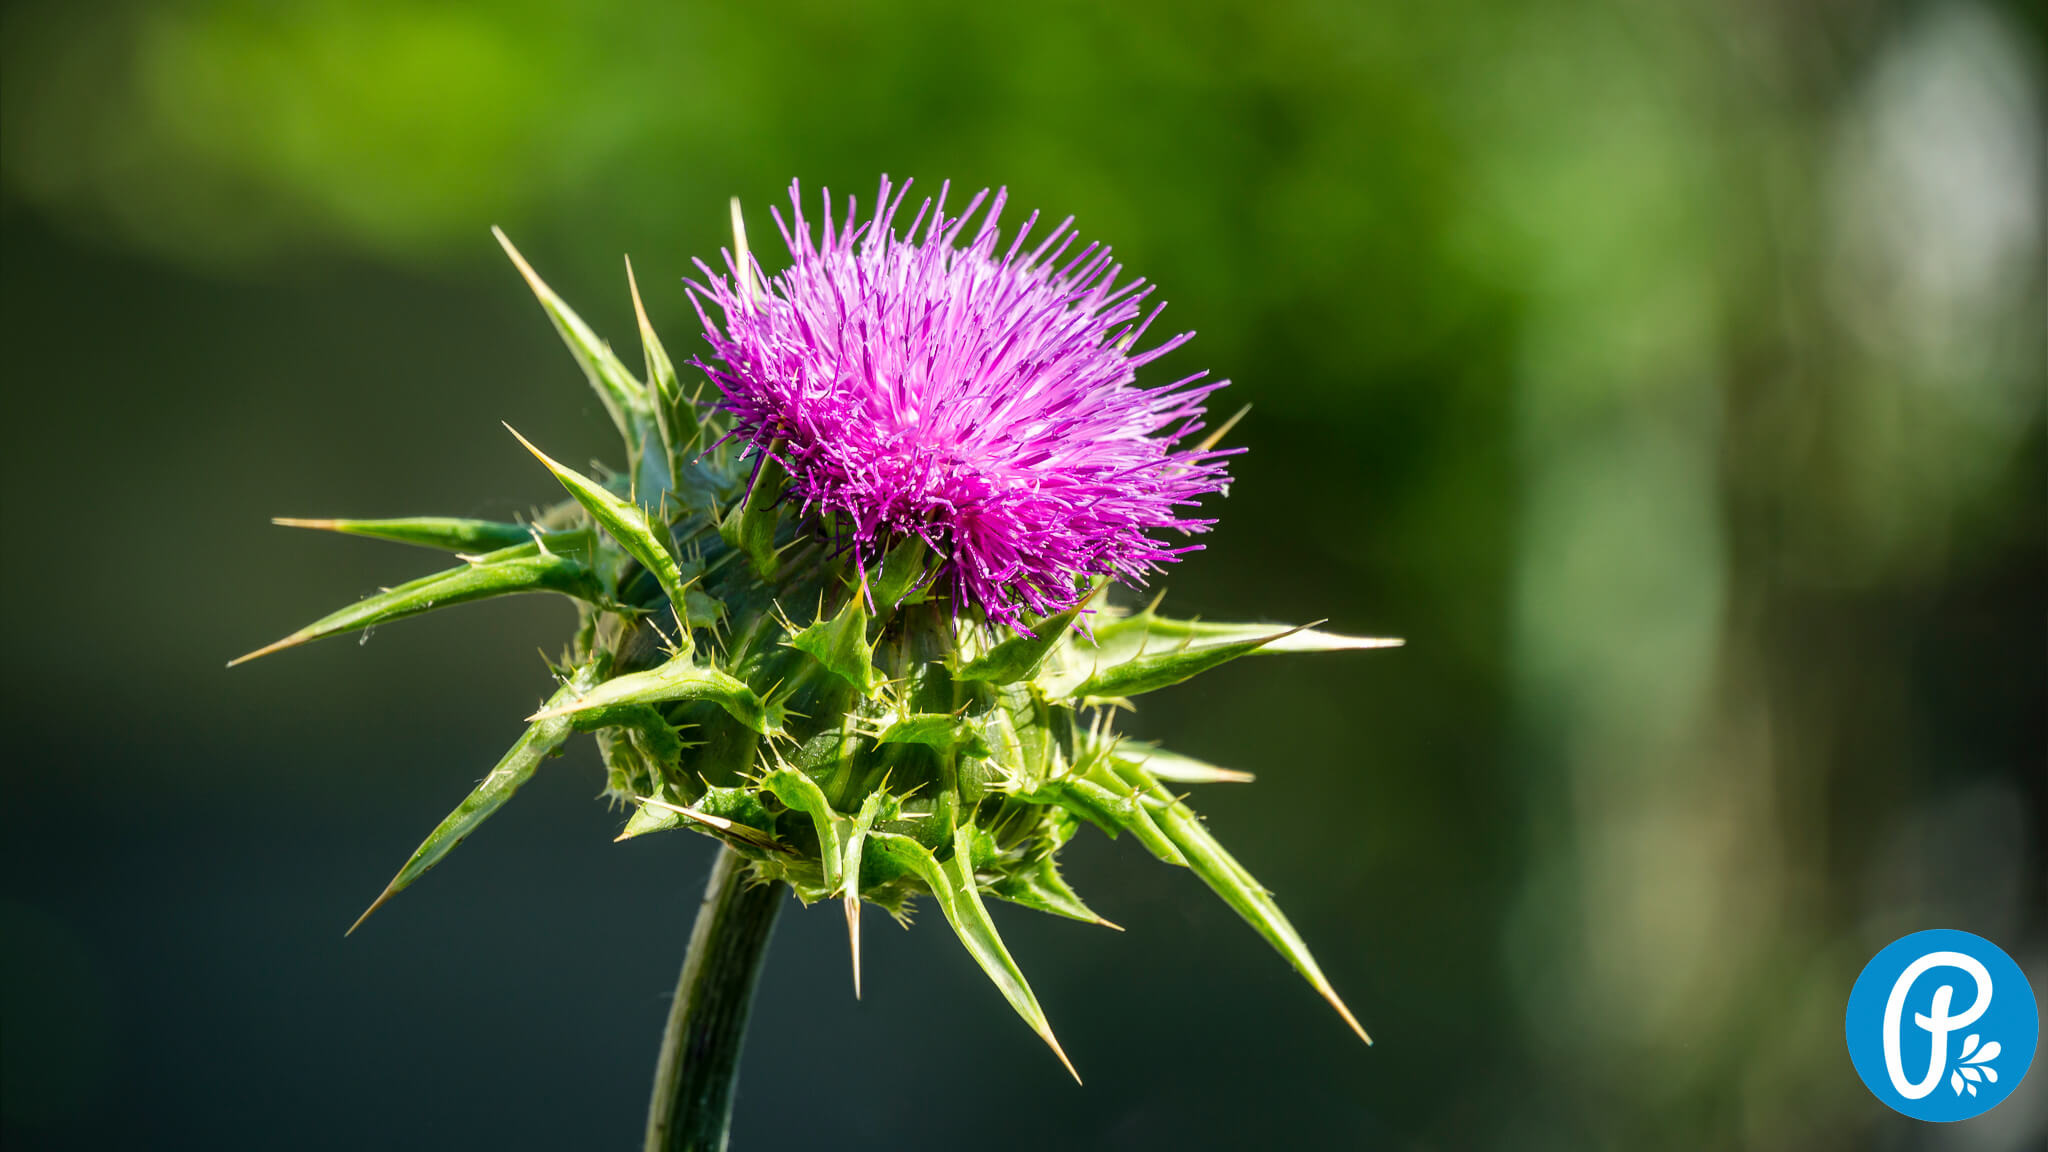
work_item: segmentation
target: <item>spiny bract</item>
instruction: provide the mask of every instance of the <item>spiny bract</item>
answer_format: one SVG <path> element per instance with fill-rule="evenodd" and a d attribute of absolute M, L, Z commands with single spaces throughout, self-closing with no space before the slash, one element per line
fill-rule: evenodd
<path fill-rule="evenodd" d="M 782 464 L 732 435 L 729 415 L 685 390 L 632 288 L 645 360 L 644 379 L 625 366 L 498 234 L 624 437 L 628 470 L 600 481 L 569 469 L 527 444 L 571 497 L 522 525 L 449 518 L 279 521 L 454 552 L 457 565 L 366 598 L 240 660 L 457 603 L 513 593 L 556 592 L 577 604 L 580 619 L 555 692 L 504 758 L 415 851 L 370 910 L 414 882 L 488 818 L 575 732 L 592 732 L 602 752 L 609 792 L 632 807 L 621 838 L 684 827 L 713 836 L 744 856 L 761 879 L 786 881 L 801 900 L 842 899 L 850 935 L 857 995 L 862 901 L 905 920 L 911 899 L 927 894 L 1007 1001 L 1064 1060 L 1036 998 L 999 937 L 983 902 L 990 897 L 1105 926 L 1060 876 L 1056 854 L 1084 821 L 1113 836 L 1126 832 L 1164 862 L 1190 868 L 1251 924 L 1365 1037 L 1269 893 L 1222 847 L 1171 786 L 1251 778 L 1114 735 L 1117 708 L 1242 655 L 1383 647 L 1399 643 L 1296 628 L 1198 622 L 1110 606 L 1106 578 L 1073 572 L 1070 594 L 1039 586 L 1067 607 L 1049 616 L 986 612 L 940 550 L 958 541 L 917 531 L 870 534 L 870 551 L 848 547 L 848 509 L 812 491 L 809 508 L 788 496 Z M 733 269 L 756 276 L 735 201 Z M 1198 479 L 1211 442 L 1188 457 Z M 740 282 L 747 301 L 765 295 L 765 285 Z M 1172 421 L 1186 432 L 1199 407 Z M 729 311 L 741 298 L 716 287 Z"/>

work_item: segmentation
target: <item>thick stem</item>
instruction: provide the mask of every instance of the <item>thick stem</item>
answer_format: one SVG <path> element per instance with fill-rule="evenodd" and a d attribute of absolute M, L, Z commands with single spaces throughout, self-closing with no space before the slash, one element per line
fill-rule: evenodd
<path fill-rule="evenodd" d="M 744 859 L 731 848 L 721 846 L 697 916 L 663 1037 L 646 1131 L 644 1152 L 723 1152 L 727 1145 L 729 1123 L 741 1052 L 754 990 L 786 887 L 782 882 L 759 883 L 752 877 Z"/>

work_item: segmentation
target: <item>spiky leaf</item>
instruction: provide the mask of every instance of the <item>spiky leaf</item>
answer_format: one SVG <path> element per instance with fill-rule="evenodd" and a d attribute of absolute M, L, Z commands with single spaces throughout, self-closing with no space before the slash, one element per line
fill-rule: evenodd
<path fill-rule="evenodd" d="M 712 701 L 749 728 L 763 735 L 775 735 L 781 732 L 782 710 L 779 705 L 764 701 L 744 683 L 716 668 L 695 664 L 688 655 L 679 656 L 654 669 L 613 678 L 572 699 L 552 704 L 533 719 L 629 704 L 654 704 L 685 700 Z"/>
<path fill-rule="evenodd" d="M 1004 945 L 980 899 L 971 864 L 971 853 L 965 828 L 955 830 L 953 852 L 943 864 L 927 848 L 912 837 L 877 830 L 869 836 L 873 848 L 923 880 L 937 900 L 944 915 L 967 950 L 1013 1008 L 1052 1049 L 1076 1080 L 1080 1080 L 1050 1029 L 1049 1023 L 1024 977 Z"/>
<path fill-rule="evenodd" d="M 1052 855 L 1048 854 L 1034 862 L 1008 870 L 988 888 L 989 893 L 1001 899 L 1043 912 L 1119 930 L 1118 926 L 1103 918 L 1087 906 L 1064 880 Z"/>
<path fill-rule="evenodd" d="M 1255 779 L 1252 774 L 1223 768 L 1149 744 L 1128 742 L 1119 746 L 1113 754 L 1118 763 L 1142 767 L 1153 776 L 1161 780 L 1179 783 L 1250 783 Z"/>
<path fill-rule="evenodd" d="M 1093 778 L 1076 777 L 1050 783 L 1028 798 L 1057 805 L 1090 822 L 1113 837 L 1122 831 L 1129 831 L 1149 851 L 1164 862 L 1178 866 L 1188 864 L 1176 844 L 1161 830 L 1133 787 L 1112 773 L 1100 772 Z"/>
<path fill-rule="evenodd" d="M 618 429 L 637 465 L 640 454 L 658 432 L 643 387 L 610 348 L 569 306 L 544 283 L 501 230 L 492 231 L 541 304 Z"/>
<path fill-rule="evenodd" d="M 899 717 L 883 728 L 876 741 L 881 744 L 912 743 L 931 747 L 946 755 L 963 754 L 985 758 L 991 752 L 973 723 L 959 716 L 943 713 L 914 713 Z"/>
<path fill-rule="evenodd" d="M 865 844 L 879 818 L 897 811 L 897 801 L 884 788 L 872 792 L 863 802 L 846 836 L 841 874 L 843 887 L 843 907 L 848 929 L 850 954 L 855 994 L 858 1000 L 861 992 L 860 916 L 862 896 L 862 871 Z"/>
<path fill-rule="evenodd" d="M 336 532 L 461 553 L 487 552 L 517 546 L 533 538 L 534 530 L 527 525 L 471 519 L 443 517 L 418 517 L 383 519 L 308 519 L 279 517 L 272 520 L 275 525 Z"/>
<path fill-rule="evenodd" d="M 773 821 L 766 810 L 749 790 L 736 788 L 709 788 L 695 805 L 681 805 L 655 797 L 639 797 L 639 807 L 617 840 L 621 841 L 651 832 L 691 826 L 743 849 L 789 855 L 796 851 L 763 829 Z"/>
<path fill-rule="evenodd" d="M 536 720 L 473 791 L 429 834 L 367 910 L 348 931 L 352 933 L 368 916 L 431 869 L 495 812 L 533 775 L 542 761 L 557 750 L 574 729 L 567 718 Z M 553 696 L 550 703 L 567 699 L 593 685 L 598 677 L 595 663 L 577 670 Z"/>
<path fill-rule="evenodd" d="M 636 493 L 643 502 L 661 510 L 664 495 L 676 487 L 677 473 L 685 445 L 678 441 L 684 429 L 672 427 L 675 409 L 681 400 L 681 387 L 672 363 L 649 322 L 629 258 L 626 262 L 630 293 L 633 303 L 647 371 L 645 405 L 651 413 L 660 441 L 646 445 L 641 454 L 636 475 Z M 689 430 L 694 441 L 694 427 Z"/>
<path fill-rule="evenodd" d="M 744 555 L 763 580 L 772 580 L 779 569 L 775 538 L 781 514 L 781 497 L 787 482 L 786 474 L 770 453 L 762 453 L 758 458 L 756 470 L 743 502 L 731 511 L 718 526 L 723 538 Z"/>
<path fill-rule="evenodd" d="M 1368 1045 L 1372 1041 L 1329 983 L 1304 942 L 1268 892 L 1214 837 L 1199 817 L 1140 768 L 1120 767 L 1117 772 L 1140 792 L 1159 825 L 1193 871 L 1297 969 Z"/>
<path fill-rule="evenodd" d="M 864 697 L 873 695 L 879 678 L 873 664 L 873 646 L 867 636 L 869 617 L 862 598 L 854 594 L 836 616 L 819 619 L 791 636 L 787 644 L 811 656 L 827 669 L 854 686 Z"/>
<path fill-rule="evenodd" d="M 1095 628 L 1094 645 L 1106 660 L 1121 660 L 1145 651 L 1161 651 L 1190 643 L 1211 644 L 1266 640 L 1256 651 L 1266 655 L 1373 649 L 1403 646 L 1404 641 L 1396 638 L 1366 637 L 1323 632 L 1311 626 L 1286 631 L 1283 626 L 1245 623 L 1212 622 L 1160 616 L 1149 610 L 1102 623 Z"/>
<path fill-rule="evenodd" d="M 842 887 L 841 868 L 844 860 L 842 842 L 848 819 L 834 810 L 819 785 L 806 773 L 788 768 L 779 768 L 767 774 L 763 781 L 764 786 L 787 807 L 808 817 L 818 840 L 819 858 L 827 889 L 835 893 Z"/>
<path fill-rule="evenodd" d="M 994 645 L 981 655 L 960 666 L 954 673 L 955 679 L 1003 685 L 1028 679 L 1035 675 L 1049 653 L 1067 635 L 1086 602 L 1033 624 L 1030 635 L 1012 635 Z"/>
<path fill-rule="evenodd" d="M 507 424 L 508 431 L 555 475 L 572 497 L 588 511 L 596 523 L 630 555 L 653 573 L 679 616 L 687 616 L 685 581 L 670 548 L 666 526 L 657 527 L 642 506 L 619 498 L 599 483 L 553 460 Z M 683 620 L 682 642 L 687 645 L 689 620 Z"/>
<path fill-rule="evenodd" d="M 592 567 L 581 557 L 561 551 L 544 551 L 531 542 L 484 555 L 461 566 L 421 578 L 368 597 L 323 618 L 278 641 L 228 662 L 230 667 L 296 645 L 416 615 L 438 608 L 504 595 L 553 592 L 595 604 L 603 601 L 603 589 Z M 555 548 L 576 545 L 588 550 L 589 537 L 584 533 L 564 533 L 551 538 Z"/>
<path fill-rule="evenodd" d="M 1177 684 L 1220 665 L 1248 654 L 1289 634 L 1282 632 L 1253 639 L 1220 644 L 1187 647 L 1165 652 L 1136 655 L 1117 663 L 1097 666 L 1096 670 L 1072 689 L 1072 694 L 1079 697 L 1114 698 L 1133 696 Z"/>
<path fill-rule="evenodd" d="M 886 612 L 905 601 L 930 578 L 933 552 L 923 539 L 913 536 L 894 544 L 885 555 L 879 572 L 868 587 L 878 611 Z"/>
<path fill-rule="evenodd" d="M 604 708 L 597 708 L 568 714 L 577 732 L 591 732 L 609 728 L 623 729 L 633 734 L 647 751 L 663 764 L 673 766 L 678 762 L 684 749 L 684 743 L 658 709 L 645 704 L 627 704 Z"/>

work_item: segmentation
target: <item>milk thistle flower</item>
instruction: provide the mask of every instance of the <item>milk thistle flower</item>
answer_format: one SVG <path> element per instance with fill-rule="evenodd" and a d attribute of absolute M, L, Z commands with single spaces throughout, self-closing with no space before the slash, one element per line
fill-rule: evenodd
<path fill-rule="evenodd" d="M 828 200 L 815 232 L 793 185 L 791 217 L 776 216 L 792 259 L 772 278 L 750 254 L 737 201 L 723 275 L 703 263 L 690 286 L 709 350 L 690 362 L 716 390 L 688 389 L 650 324 L 628 267 L 644 360 L 640 373 L 623 363 L 498 234 L 624 438 L 626 469 L 598 479 L 527 446 L 569 496 L 520 524 L 434 517 L 278 521 L 453 552 L 456 565 L 364 599 L 232 663 L 463 601 L 541 591 L 569 598 L 578 617 L 549 698 L 494 769 L 429 835 L 370 906 L 371 913 L 442 860 L 578 732 L 595 736 L 611 797 L 628 809 L 620 839 L 686 827 L 721 841 L 664 1032 L 647 1126 L 647 1149 L 723 1149 L 752 989 L 784 895 L 841 903 L 859 996 L 861 908 L 873 904 L 906 923 L 911 901 L 928 897 L 1015 1012 L 1074 1070 L 985 907 L 989 898 L 1108 927 L 1060 874 L 1057 852 L 1084 824 L 1132 837 L 1165 863 L 1188 868 L 1249 922 L 1365 1038 L 1286 916 L 1169 785 L 1248 781 L 1251 777 L 1118 736 L 1116 715 L 1136 698 L 1242 656 L 1386 647 L 1400 642 L 1297 628 L 1184 620 L 1116 604 L 1110 588 L 1134 585 L 1189 548 L 1196 502 L 1225 486 L 1223 428 L 1204 434 L 1205 401 L 1223 383 L 1196 376 L 1146 388 L 1135 373 L 1187 339 L 1183 334 L 1141 351 L 1149 290 L 1061 224 L 1026 251 L 1035 216 L 1002 247 L 999 191 L 949 218 L 942 195 L 897 231 L 905 194 L 884 180 L 867 222 L 850 201 L 836 229 Z"/>
<path fill-rule="evenodd" d="M 991 622 L 1021 627 L 1023 613 L 1054 614 L 1075 606 L 1094 575 L 1133 584 L 1186 548 L 1169 548 L 1155 534 L 1199 532 L 1210 524 L 1183 511 L 1226 482 L 1219 451 L 1174 447 L 1200 425 L 1207 396 L 1228 382 L 1202 383 L 1205 372 L 1150 390 L 1134 385 L 1136 370 L 1187 341 L 1185 333 L 1140 353 L 1134 347 L 1160 309 L 1141 311 L 1151 290 L 1141 279 L 1122 283 L 1106 246 L 1077 246 L 1070 217 L 1024 251 L 1037 219 L 1028 219 L 998 256 L 1003 193 L 976 195 L 958 217 L 945 216 L 946 191 L 925 205 L 902 238 L 892 228 L 909 186 L 894 193 L 884 179 L 873 219 L 860 225 L 852 202 L 835 231 L 828 197 L 822 231 L 815 238 L 793 185 L 791 221 L 774 213 L 792 258 L 789 268 L 757 291 L 758 266 L 739 267 L 693 286 L 715 359 L 697 364 L 720 389 L 736 435 L 783 467 L 804 509 L 833 516 L 862 557 L 891 540 L 919 537 L 945 555 L 957 607 L 977 606 Z M 964 248 L 958 242 L 984 201 L 988 211 Z M 702 310 L 706 300 L 723 316 L 723 327 Z"/>

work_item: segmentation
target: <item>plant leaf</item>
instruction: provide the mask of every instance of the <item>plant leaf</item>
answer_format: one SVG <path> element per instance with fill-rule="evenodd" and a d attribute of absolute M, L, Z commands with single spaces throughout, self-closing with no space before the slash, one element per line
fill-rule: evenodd
<path fill-rule="evenodd" d="M 883 728 L 877 739 L 877 744 L 910 743 L 926 745 L 944 754 L 963 753 L 970 756 L 985 757 L 990 756 L 990 750 L 972 722 L 949 713 L 915 713 L 902 716 Z"/>
<path fill-rule="evenodd" d="M 1266 639 L 1259 652 L 1273 654 L 1375 649 L 1404 646 L 1405 641 L 1397 638 L 1361 637 L 1318 631 L 1312 625 L 1288 631 L 1287 626 L 1174 619 L 1147 611 L 1104 622 L 1095 628 L 1095 643 L 1106 652 L 1127 648 L 1134 655 L 1146 648 L 1155 649 L 1189 643 L 1227 643 Z"/>
<path fill-rule="evenodd" d="M 876 822 L 886 807 L 893 811 L 895 806 L 886 789 L 878 789 L 870 794 L 863 803 L 846 838 L 842 876 L 844 913 L 847 921 L 854 988 L 857 1000 L 861 998 L 861 951 L 860 946 L 861 890 L 861 875 L 864 845 Z"/>
<path fill-rule="evenodd" d="M 489 552 L 519 545 L 533 539 L 533 530 L 526 525 L 471 519 L 440 517 L 420 517 L 360 520 L 352 519 L 306 519 L 274 517 L 272 523 L 281 526 L 329 531 L 455 552 Z"/>
<path fill-rule="evenodd" d="M 553 592 L 595 604 L 603 603 L 603 591 L 593 569 L 583 560 L 560 552 L 543 551 L 533 541 L 479 557 L 464 565 L 412 581 L 368 597 L 322 618 L 282 639 L 229 661 L 229 667 L 290 647 L 350 631 L 367 628 L 439 608 L 502 595 Z M 558 546 L 573 543 L 588 547 L 589 537 L 582 533 L 563 533 L 553 538 Z"/>
<path fill-rule="evenodd" d="M 681 643 L 687 646 L 690 625 L 684 582 L 679 565 L 670 550 L 666 526 L 658 528 L 641 505 L 622 499 L 589 478 L 551 459 L 507 424 L 508 431 L 555 475 L 574 499 L 586 509 L 600 527 L 655 576 L 683 624 Z"/>
<path fill-rule="evenodd" d="M 809 817 L 819 842 L 819 858 L 828 890 L 838 891 L 842 885 L 843 831 L 849 819 L 834 810 L 819 785 L 808 774 L 783 766 L 768 773 L 763 782 L 769 791 L 786 806 Z"/>
<path fill-rule="evenodd" d="M 1095 825 L 1113 838 L 1127 830 L 1149 851 L 1168 864 L 1186 866 L 1187 862 L 1176 845 L 1161 829 L 1127 783 L 1111 774 L 1102 774 L 1107 783 L 1087 778 L 1073 777 L 1051 782 L 1036 792 L 1023 797 L 1031 802 L 1056 804 Z"/>
<path fill-rule="evenodd" d="M 1006 872 L 988 890 L 991 895 L 1039 911 L 1122 931 L 1121 927 L 1103 918 L 1087 906 L 1065 881 L 1058 869 L 1055 857 L 1050 852 L 1031 865 Z"/>
<path fill-rule="evenodd" d="M 1220 783 L 1225 782 L 1248 783 L 1254 780 L 1253 774 L 1218 767 L 1199 760 L 1172 752 L 1152 744 L 1128 742 L 1119 746 L 1112 756 L 1120 763 L 1143 768 L 1158 779 L 1180 783 Z"/>
<path fill-rule="evenodd" d="M 971 956 L 1028 1025 L 1046 1042 L 1077 1082 L 1081 1080 L 1058 1043 L 1026 979 L 1009 954 L 980 899 L 972 868 L 966 827 L 955 829 L 953 851 L 946 863 L 937 862 L 931 851 L 911 837 L 877 830 L 868 837 L 874 849 L 918 876 L 931 889 L 944 915 Z"/>
<path fill-rule="evenodd" d="M 786 474 L 769 452 L 760 455 L 755 476 L 742 503 L 731 511 L 719 525 L 721 536 L 733 547 L 741 551 L 764 580 L 772 580 L 779 566 L 774 540 L 781 512 L 780 499 L 787 480 Z"/>
<path fill-rule="evenodd" d="M 737 720 L 760 735 L 780 735 L 784 709 L 780 705 L 764 702 L 749 686 L 720 670 L 695 664 L 686 653 L 656 668 L 611 679 L 569 700 L 553 703 L 530 720 L 628 704 L 653 704 L 684 700 L 699 700 L 714 702 Z"/>
<path fill-rule="evenodd" d="M 1229 643 L 1188 647 L 1155 654 L 1141 654 L 1107 667 L 1099 667 L 1072 690 L 1072 695 L 1102 698 L 1129 697 L 1177 684 L 1210 669 L 1255 651 L 1292 633 L 1282 632 L 1261 637 Z"/>
<path fill-rule="evenodd" d="M 873 697 L 879 678 L 873 664 L 873 645 L 866 639 L 869 619 L 865 604 L 859 595 L 853 595 L 836 616 L 819 619 L 791 637 L 786 643 L 811 656 L 827 669 L 851 684 L 865 697 Z"/>
<path fill-rule="evenodd" d="M 985 653 L 961 666 L 953 675 L 956 680 L 981 681 L 997 685 L 1004 685 L 1031 678 L 1036 673 L 1049 653 L 1066 637 L 1086 603 L 1085 599 L 1068 610 L 1032 624 L 1033 635 L 1012 635 L 990 647 Z"/>
<path fill-rule="evenodd" d="M 637 464 L 640 452 L 648 445 L 650 432 L 659 435 L 642 386 L 613 352 L 565 302 L 547 286 L 499 228 L 492 231 L 541 304 L 612 419 Z"/>
<path fill-rule="evenodd" d="M 492 770 L 452 812 L 424 840 L 372 904 L 347 931 L 350 935 L 377 909 L 432 868 L 505 803 L 534 774 L 542 760 L 553 754 L 572 732 L 572 725 L 567 719 L 553 718 L 534 722 Z M 551 704 L 586 689 L 596 682 L 596 666 L 594 662 L 578 669 L 551 699 Z"/>
<path fill-rule="evenodd" d="M 628 839 L 650 832 L 691 824 L 738 847 L 795 855 L 795 850 L 747 821 L 751 819 L 766 823 L 769 816 L 757 800 L 745 789 L 709 788 L 695 806 L 684 806 L 654 797 L 636 797 L 640 807 L 615 842 Z M 655 810 L 669 814 L 674 820 L 665 820 L 656 815 Z"/>
<path fill-rule="evenodd" d="M 891 547 L 884 557 L 881 568 L 869 586 L 877 611 L 886 611 L 899 605 L 927 580 L 930 574 L 927 563 L 933 554 L 928 544 L 920 537 L 910 536 Z"/>
<path fill-rule="evenodd" d="M 1189 867 L 1297 969 L 1368 1045 L 1372 1041 L 1326 979 L 1304 942 L 1267 891 L 1213 837 L 1203 822 L 1142 769 L 1125 767 L 1120 773 L 1142 792 L 1162 831 L 1180 850 Z"/>
<path fill-rule="evenodd" d="M 663 495 L 675 489 L 680 458 L 685 446 L 679 439 L 685 430 L 675 426 L 676 409 L 681 400 L 681 388 L 672 363 L 649 322 L 629 257 L 625 262 L 646 368 L 646 407 L 651 414 L 658 436 L 658 444 L 649 443 L 642 452 L 636 475 L 636 493 L 644 501 L 650 501 L 659 512 Z M 688 430 L 689 438 L 694 441 L 694 425 Z"/>
<path fill-rule="evenodd" d="M 684 745 L 676 730 L 657 709 L 649 705 L 629 704 L 605 708 L 598 708 L 569 714 L 576 731 L 591 732 L 608 728 L 622 728 L 638 736 L 646 751 L 666 766 L 673 767 L 679 764 Z"/>

